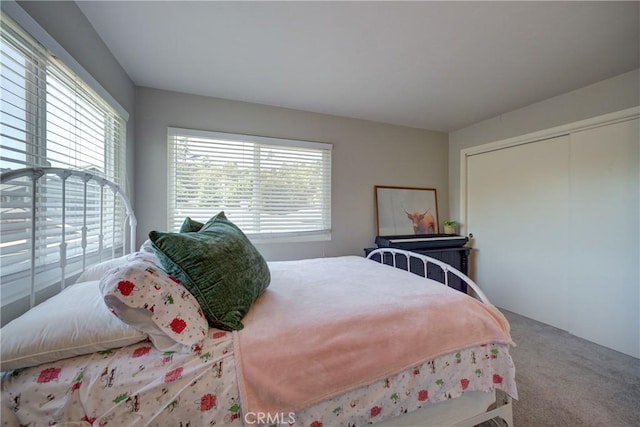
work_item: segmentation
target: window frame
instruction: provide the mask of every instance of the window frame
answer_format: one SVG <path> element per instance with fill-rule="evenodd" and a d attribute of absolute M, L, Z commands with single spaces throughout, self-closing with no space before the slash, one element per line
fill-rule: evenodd
<path fill-rule="evenodd" d="M 322 179 L 322 187 L 325 192 L 323 199 L 326 205 L 322 210 L 322 222 L 324 227 L 313 230 L 301 231 L 267 232 L 258 232 L 244 231 L 248 238 L 255 243 L 279 243 L 325 241 L 331 240 L 331 224 L 332 220 L 331 197 L 332 153 L 333 145 L 329 143 L 269 137 L 263 136 L 200 130 L 172 127 L 167 127 L 167 163 L 168 167 L 167 196 L 167 225 L 169 231 L 177 231 L 178 225 L 184 218 L 178 218 L 175 212 L 176 175 L 177 161 L 175 153 L 173 138 L 193 138 L 219 140 L 230 142 L 251 143 L 261 146 L 276 147 L 286 147 L 316 150 L 323 155 L 323 167 L 328 169 Z M 225 208 L 221 206 L 218 210 L 211 212 L 211 216 Z M 258 211 L 255 218 L 258 218 L 264 211 Z M 207 218 L 192 218 L 206 221 Z M 230 216 L 230 220 L 234 221 L 234 217 Z"/>
<path fill-rule="evenodd" d="M 126 123 L 130 116 L 128 112 L 77 60 L 66 51 L 66 49 L 61 45 L 32 17 L 14 0 L 3 0 L 0 4 L 1 10 L 11 18 L 47 50 L 49 51 L 72 71 L 89 87 L 100 97 L 113 108 Z"/>
<path fill-rule="evenodd" d="M 7 51 L 12 53 L 3 58 L 3 63 L 15 59 L 28 58 L 25 62 L 17 62 L 12 80 L 18 84 L 17 98 L 27 101 L 21 107 L 25 116 L 15 115 L 3 122 L 3 127 L 19 126 L 15 130 L 25 133 L 18 137 L 7 130 L 7 136 L 18 142 L 16 150 L 25 157 L 9 158 L 4 166 L 10 171 L 24 167 L 49 167 L 52 160 L 59 167 L 76 169 L 73 154 L 50 159 L 47 150 L 56 145 L 75 153 L 81 151 L 88 140 L 95 144 L 97 156 L 90 161 L 82 160 L 91 174 L 101 176 L 124 189 L 127 177 L 127 123 L 129 115 L 87 71 L 67 53 L 38 23 L 13 1 L 2 2 L 3 32 L 7 31 Z M 80 266 L 76 261 L 78 248 L 70 244 L 64 260 L 60 259 L 62 250 L 53 249 L 47 241 L 48 229 L 57 222 L 64 221 L 64 228 L 76 226 L 71 215 L 61 221 L 55 206 L 50 207 L 43 201 L 58 194 L 55 186 L 39 186 L 25 197 L 35 198 L 39 210 L 35 229 L 37 233 L 34 241 L 24 240 L 24 245 L 33 245 L 36 255 L 36 292 L 42 291 L 56 285 L 64 286 L 85 268 L 84 260 Z M 27 269 L 18 267 L 1 275 L 3 284 L 1 306 L 5 306 L 23 298 L 30 291 L 21 289 Z M 108 193 L 98 194 L 91 190 L 96 199 L 87 199 L 91 213 L 86 227 L 93 227 L 94 222 L 102 212 L 114 212 L 114 220 L 105 230 L 116 229 L 116 221 L 122 220 L 119 206 L 108 204 L 117 197 Z M 76 116 L 75 121 L 66 123 L 72 139 L 62 134 L 62 146 L 48 131 L 48 121 L 55 121 L 53 110 L 57 104 L 72 109 Z M 103 246 L 101 242 L 87 241 L 87 260 L 101 260 L 103 255 L 124 245 L 130 237 L 124 233 Z M 23 233 L 21 222 L 14 232 L 8 231 L 1 242 L 7 256 L 14 254 L 19 260 L 27 256 L 17 245 L 31 226 L 25 222 Z M 72 94 L 71 104 L 59 99 L 49 92 L 49 81 Z M 6 221 L 16 220 L 15 213 L 23 208 L 25 217 L 32 205 L 24 204 L 7 210 Z M 3 186 L 3 200 L 11 198 L 10 190 L 24 185 L 11 183 Z M 70 181 L 65 194 L 72 200 L 77 183 Z M 82 111 L 98 114 L 92 118 L 82 116 Z M 78 136 L 84 132 L 93 133 L 87 138 Z M 63 278 L 56 272 L 60 270 L 66 273 Z M 9 78 L 7 88 L 13 83 Z M 65 269 L 68 261 L 70 268 Z"/>

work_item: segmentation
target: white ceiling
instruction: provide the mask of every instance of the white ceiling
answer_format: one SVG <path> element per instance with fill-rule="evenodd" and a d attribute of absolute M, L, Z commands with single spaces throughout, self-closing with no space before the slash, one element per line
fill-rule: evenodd
<path fill-rule="evenodd" d="M 640 67 L 640 2 L 357 2 L 329 2 L 107 1 L 76 2 L 136 85 L 271 105 L 448 132 Z"/>

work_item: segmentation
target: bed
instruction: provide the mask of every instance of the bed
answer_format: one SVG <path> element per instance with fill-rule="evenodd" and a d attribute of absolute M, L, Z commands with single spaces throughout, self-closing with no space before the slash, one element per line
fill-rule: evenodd
<path fill-rule="evenodd" d="M 267 263 L 234 224 L 220 212 L 204 224 L 187 218 L 180 233 L 153 231 L 139 249 L 133 245 L 136 221 L 130 205 L 118 187 L 87 172 L 70 172 L 49 168 L 35 168 L 1 176 L 2 195 L 19 185 L 37 195 L 40 182 L 62 184 L 68 177 L 81 176 L 82 187 L 94 180 L 99 192 L 110 189 L 123 206 L 117 222 L 128 231 L 110 231 L 121 238 L 107 242 L 102 222 L 111 220 L 107 214 L 97 224 L 100 257 L 87 250 L 91 228 L 84 226 L 79 243 L 83 250 L 75 254 L 78 272 L 61 267 L 60 292 L 41 302 L 33 294 L 39 292 L 34 273 L 24 277 L 34 306 L 1 329 L 2 425 L 103 426 L 107 425 L 184 426 L 236 425 L 353 426 L 376 424 L 383 426 L 447 425 L 472 426 L 497 417 L 512 427 L 512 398 L 517 398 L 508 322 L 470 278 L 436 259 L 396 249 L 379 249 L 365 257 L 349 256 Z M 445 286 L 452 275 L 465 280 L 472 296 Z M 430 267 L 444 270 L 444 285 L 425 278 Z"/>

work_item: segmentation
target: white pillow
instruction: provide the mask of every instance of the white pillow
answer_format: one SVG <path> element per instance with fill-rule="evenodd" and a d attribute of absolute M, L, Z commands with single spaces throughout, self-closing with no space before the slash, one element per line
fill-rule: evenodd
<path fill-rule="evenodd" d="M 115 259 L 111 259 L 89 267 L 77 278 L 76 283 L 79 283 L 96 280 L 100 280 L 106 272 L 114 268 L 126 265 L 130 261 L 141 259 L 148 260 L 159 266 L 160 264 L 159 260 L 150 248 L 145 241 L 139 252 L 133 252 Z M 147 242 L 151 242 L 148 239 Z"/>
<path fill-rule="evenodd" d="M 106 273 L 100 281 L 100 288 L 104 297 L 104 302 L 122 321 L 147 333 L 154 346 L 161 351 L 171 351 L 188 352 L 204 339 L 208 330 L 208 323 L 197 301 L 188 290 L 149 259 L 137 258 Z"/>
<path fill-rule="evenodd" d="M 76 279 L 76 284 L 85 282 L 90 281 L 100 280 L 103 275 L 108 271 L 116 267 L 123 265 L 127 262 L 127 255 L 121 257 L 105 261 L 95 265 L 89 267 Z"/>
<path fill-rule="evenodd" d="M 104 303 L 99 287 L 99 281 L 91 281 L 72 285 L 5 325 L 0 331 L 0 370 L 4 371 L 37 365 L 75 356 L 121 347 L 139 342 L 147 338 L 146 334 L 124 323 L 113 314 Z"/>
<path fill-rule="evenodd" d="M 151 254 L 155 256 L 155 252 L 153 250 L 152 244 L 150 239 L 146 239 L 141 246 L 139 250 L 139 252 L 147 253 Z"/>

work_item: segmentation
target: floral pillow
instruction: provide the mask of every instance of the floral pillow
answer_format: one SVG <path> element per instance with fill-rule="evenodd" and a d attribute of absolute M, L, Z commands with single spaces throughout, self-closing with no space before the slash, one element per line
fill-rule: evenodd
<path fill-rule="evenodd" d="M 207 321 L 197 301 L 188 290 L 149 259 L 143 256 L 107 272 L 99 283 L 105 303 L 113 313 L 126 323 L 148 334 L 155 347 L 162 351 L 188 351 L 204 338 L 208 329 Z"/>

